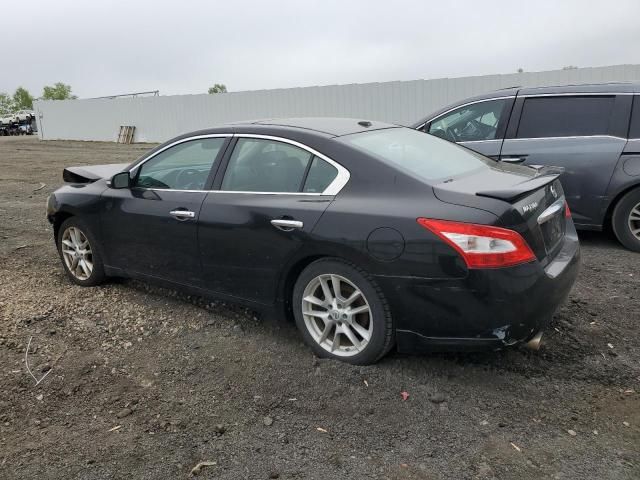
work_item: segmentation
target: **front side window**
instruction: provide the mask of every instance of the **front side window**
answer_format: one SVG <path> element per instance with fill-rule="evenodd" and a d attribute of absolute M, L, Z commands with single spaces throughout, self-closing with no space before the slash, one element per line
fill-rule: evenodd
<path fill-rule="evenodd" d="M 180 143 L 161 152 L 143 164 L 140 169 L 136 181 L 136 186 L 147 188 L 189 190 L 200 190 L 204 189 L 207 179 L 224 143 L 225 138 L 204 138 Z"/>
<path fill-rule="evenodd" d="M 495 162 L 467 149 L 412 129 L 404 128 L 390 128 L 344 136 L 340 140 L 413 176 L 430 181 L 445 179 L 474 171 L 483 168 L 495 167 Z"/>
<path fill-rule="evenodd" d="M 506 109 L 507 99 L 497 99 L 499 100 L 484 101 L 464 106 L 447 113 L 433 121 L 429 126 L 428 133 L 455 142 L 490 140 L 496 139 L 499 123 Z"/>
<path fill-rule="evenodd" d="M 525 99 L 516 136 L 518 138 L 535 138 L 581 136 L 604 135 L 608 134 L 610 121 L 613 111 L 615 96 L 599 96 L 591 95 L 585 96 L 530 97 Z"/>
<path fill-rule="evenodd" d="M 289 193 L 300 192 L 308 165 L 313 155 L 309 152 L 293 145 L 273 140 L 246 138 L 239 138 L 227 166 L 221 188 L 226 191 L 265 192 L 280 192 Z"/>

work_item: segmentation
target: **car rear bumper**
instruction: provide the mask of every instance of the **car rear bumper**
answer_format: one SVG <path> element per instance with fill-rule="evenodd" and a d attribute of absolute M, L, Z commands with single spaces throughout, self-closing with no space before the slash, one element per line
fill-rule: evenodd
<path fill-rule="evenodd" d="M 571 223 L 561 248 L 552 261 L 545 266 L 537 261 L 508 268 L 477 270 L 469 270 L 467 277 L 456 279 L 433 279 L 381 276 L 376 278 L 386 296 L 396 323 L 396 335 L 398 350 L 406 352 L 429 350 L 449 350 L 497 348 L 527 341 L 547 326 L 558 307 L 566 300 L 578 274 L 580 259 L 580 247 L 575 229 Z"/>

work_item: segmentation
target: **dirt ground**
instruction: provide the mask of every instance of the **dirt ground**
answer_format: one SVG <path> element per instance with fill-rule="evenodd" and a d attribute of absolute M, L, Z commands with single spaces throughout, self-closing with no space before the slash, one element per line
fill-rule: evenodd
<path fill-rule="evenodd" d="M 539 353 L 521 349 L 475 354 L 390 355 L 375 366 L 360 367 L 314 358 L 291 323 L 260 320 L 253 312 L 132 281 L 115 281 L 97 289 L 73 286 L 64 276 L 44 214 L 46 196 L 60 185 L 63 166 L 132 161 L 151 146 L 39 140 L 32 137 L 0 137 L 0 479 L 188 478 L 193 467 L 204 460 L 215 463 L 202 467 L 198 478 L 233 479 L 362 479 L 639 479 L 640 467 L 640 255 L 623 250 L 609 233 L 582 234 L 583 267 L 569 301 L 557 314 Z M 29 362 L 36 378 L 48 373 L 37 387 L 25 367 L 25 351 L 31 336 Z"/>

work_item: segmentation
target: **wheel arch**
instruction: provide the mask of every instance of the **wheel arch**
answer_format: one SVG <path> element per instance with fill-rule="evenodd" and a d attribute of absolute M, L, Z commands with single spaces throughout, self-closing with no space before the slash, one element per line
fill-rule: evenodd
<path fill-rule="evenodd" d="M 59 211 L 52 215 L 51 215 L 49 219 L 53 226 L 54 236 L 54 240 L 57 242 L 59 230 L 62 224 L 68 219 L 74 216 L 74 214 L 67 211 Z"/>
<path fill-rule="evenodd" d="M 305 268 L 316 261 L 325 258 L 329 258 L 344 262 L 348 264 L 358 264 L 357 260 L 348 258 L 335 252 L 324 251 L 322 252 L 310 252 L 300 256 L 286 266 L 280 277 L 277 293 L 277 300 L 283 306 L 287 320 L 293 320 L 293 313 L 291 301 L 296 280 Z"/>

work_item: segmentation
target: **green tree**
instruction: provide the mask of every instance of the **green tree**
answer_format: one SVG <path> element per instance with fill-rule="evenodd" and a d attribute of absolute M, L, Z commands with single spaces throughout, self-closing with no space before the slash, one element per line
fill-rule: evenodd
<path fill-rule="evenodd" d="M 227 87 L 223 84 L 215 84 L 214 86 L 209 88 L 208 91 L 209 94 L 223 93 L 227 93 Z"/>
<path fill-rule="evenodd" d="M 15 105 L 13 99 L 10 95 L 6 93 L 0 92 L 0 116 L 4 116 L 12 113 L 16 110 Z"/>
<path fill-rule="evenodd" d="M 17 110 L 31 110 L 33 107 L 33 101 L 34 99 L 26 89 L 22 87 L 18 87 L 15 92 L 13 96 L 13 101 Z"/>
<path fill-rule="evenodd" d="M 57 82 L 52 86 L 44 86 L 42 98 L 44 100 L 59 100 L 76 99 L 77 97 L 71 94 L 71 86 L 65 84 L 61 82 Z"/>

